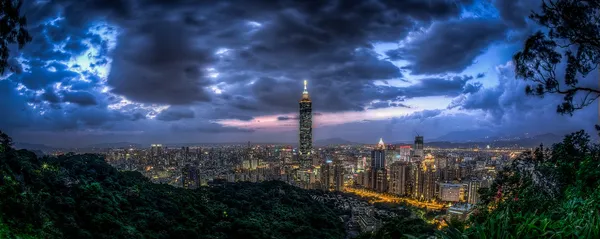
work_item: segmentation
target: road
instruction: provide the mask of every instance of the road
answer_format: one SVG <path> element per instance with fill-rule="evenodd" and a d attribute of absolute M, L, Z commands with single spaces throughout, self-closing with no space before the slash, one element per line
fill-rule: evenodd
<path fill-rule="evenodd" d="M 363 189 L 359 189 L 350 187 L 344 187 L 344 192 L 355 194 L 364 197 L 371 197 L 380 199 L 372 202 L 396 202 L 394 203 L 404 202 L 416 207 L 424 207 L 430 210 L 440 210 L 445 209 L 447 205 L 433 202 L 423 202 L 415 200 L 410 198 L 406 198 L 385 194 Z"/>

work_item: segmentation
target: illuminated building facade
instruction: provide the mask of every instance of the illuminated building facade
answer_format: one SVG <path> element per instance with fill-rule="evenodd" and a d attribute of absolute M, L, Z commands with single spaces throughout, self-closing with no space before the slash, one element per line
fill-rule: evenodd
<path fill-rule="evenodd" d="M 408 187 L 407 189 L 408 184 L 410 168 L 409 164 L 405 162 L 394 162 L 390 167 L 390 174 L 389 189 L 390 193 L 402 196 L 406 195 L 408 192 Z"/>
<path fill-rule="evenodd" d="M 473 180 L 469 182 L 468 183 L 468 197 L 467 202 L 470 204 L 477 204 L 480 200 L 480 195 L 477 191 L 481 188 L 487 188 L 490 186 L 491 182 L 488 180 Z"/>
<path fill-rule="evenodd" d="M 439 187 L 440 187 L 439 198 L 441 201 L 448 202 L 459 202 L 460 200 L 461 192 L 463 188 L 462 184 L 441 183 Z"/>
<path fill-rule="evenodd" d="M 414 150 L 413 154 L 414 160 L 422 160 L 424 156 L 424 140 L 423 136 L 417 136 L 415 137 L 414 146 Z"/>
<path fill-rule="evenodd" d="M 334 190 L 337 191 L 343 191 L 344 181 L 344 169 L 340 162 L 336 162 L 336 163 L 334 166 Z"/>
<path fill-rule="evenodd" d="M 387 191 L 387 172 L 385 159 L 385 153 L 386 147 L 381 138 L 377 146 L 372 152 L 372 157 L 370 171 L 370 180 L 369 180 L 371 184 L 370 188 L 376 191 L 383 192 Z"/>
<path fill-rule="evenodd" d="M 309 96 L 307 89 L 307 82 L 305 79 L 304 84 L 304 90 L 299 105 L 299 152 L 298 152 L 300 160 L 302 166 L 308 167 L 312 164 L 311 156 L 313 148 L 312 143 L 312 103 Z"/>

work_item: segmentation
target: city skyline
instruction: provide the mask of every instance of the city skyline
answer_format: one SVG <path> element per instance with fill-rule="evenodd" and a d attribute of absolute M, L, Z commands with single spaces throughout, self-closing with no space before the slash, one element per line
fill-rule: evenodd
<path fill-rule="evenodd" d="M 552 95 L 541 98 L 527 97 L 524 92 L 526 82 L 515 79 L 511 56 L 522 48 L 524 39 L 538 28 L 525 17 L 539 6 L 540 1 L 434 1 L 424 5 L 413 1 L 373 1 L 351 6 L 333 2 L 311 3 L 282 1 L 277 4 L 258 2 L 252 6 L 242 6 L 229 0 L 220 4 L 198 3 L 155 3 L 135 8 L 126 1 L 115 1 L 98 9 L 93 1 L 65 1 L 26 1 L 23 8 L 33 40 L 21 50 L 12 47 L 10 63 L 16 73 L 5 73 L 0 79 L 0 110 L 11 116 L 0 118 L 0 129 L 10 134 L 16 142 L 38 143 L 53 146 L 83 146 L 96 143 L 125 142 L 139 143 L 226 142 L 298 142 L 298 92 L 304 80 L 310 81 L 314 131 L 313 140 L 340 138 L 358 143 L 373 142 L 382 137 L 388 142 L 410 141 L 418 134 L 433 139 L 455 132 L 473 137 L 554 133 L 560 134 L 584 128 L 590 131 L 598 118 L 596 106 L 577 111 L 573 117 L 555 114 L 561 96 Z M 598 74 L 597 70 L 588 76 L 590 85 L 597 85 Z"/>

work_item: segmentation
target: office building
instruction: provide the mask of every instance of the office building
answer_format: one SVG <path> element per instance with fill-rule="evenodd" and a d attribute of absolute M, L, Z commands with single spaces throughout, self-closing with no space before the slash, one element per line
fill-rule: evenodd
<path fill-rule="evenodd" d="M 385 159 L 385 152 L 386 148 L 384 143 L 382 139 L 380 139 L 379 143 L 371 153 L 371 160 L 370 175 L 369 182 L 371 183 L 370 188 L 376 191 L 381 192 L 387 192 L 387 172 Z"/>
<path fill-rule="evenodd" d="M 199 179 L 199 172 L 198 168 L 192 165 L 188 164 L 182 168 L 182 173 L 181 177 L 182 183 L 183 188 L 192 189 L 194 189 L 200 186 Z"/>
<path fill-rule="evenodd" d="M 407 195 L 408 191 L 408 187 L 409 183 L 408 183 L 410 168 L 409 164 L 405 162 L 394 162 L 390 167 L 390 171 L 389 192 L 401 196 Z"/>
<path fill-rule="evenodd" d="M 416 136 L 415 138 L 413 150 L 413 160 L 415 161 L 419 161 L 423 159 L 424 155 L 424 140 L 423 136 Z"/>
<path fill-rule="evenodd" d="M 441 183 L 439 186 L 440 189 L 439 194 L 439 198 L 441 201 L 448 202 L 459 202 L 460 200 L 461 192 L 462 188 L 462 184 Z"/>

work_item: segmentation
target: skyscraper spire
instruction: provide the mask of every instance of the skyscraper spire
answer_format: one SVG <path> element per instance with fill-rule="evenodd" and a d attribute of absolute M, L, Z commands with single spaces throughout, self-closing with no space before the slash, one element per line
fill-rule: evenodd
<path fill-rule="evenodd" d="M 382 138 L 380 138 L 380 141 L 378 143 L 378 148 L 385 148 L 385 145 Z"/>
<path fill-rule="evenodd" d="M 307 85 L 307 80 L 304 80 L 304 90 L 302 94 L 302 97 L 301 101 L 310 101 L 309 92 L 308 94 Z"/>
<path fill-rule="evenodd" d="M 307 80 L 304 80 L 304 89 L 303 94 L 308 94 L 307 87 Z"/>

